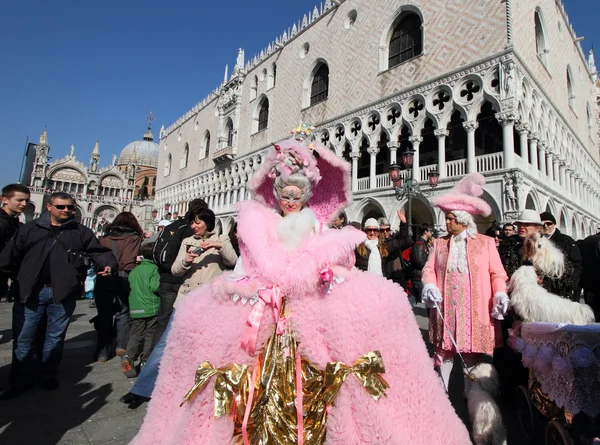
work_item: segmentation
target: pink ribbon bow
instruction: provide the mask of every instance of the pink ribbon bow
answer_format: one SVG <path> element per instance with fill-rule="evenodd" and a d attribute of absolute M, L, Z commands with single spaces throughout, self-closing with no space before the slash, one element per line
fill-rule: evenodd
<path fill-rule="evenodd" d="M 280 318 L 280 312 L 283 301 L 283 296 L 281 290 L 277 285 L 269 288 L 258 290 L 258 301 L 254 306 L 246 322 L 246 329 L 241 346 L 245 350 L 252 356 L 256 350 L 256 346 L 260 325 L 266 306 L 270 306 L 272 310 L 274 320 L 277 325 L 277 332 L 280 336 L 283 332 L 287 323 L 286 317 Z"/>

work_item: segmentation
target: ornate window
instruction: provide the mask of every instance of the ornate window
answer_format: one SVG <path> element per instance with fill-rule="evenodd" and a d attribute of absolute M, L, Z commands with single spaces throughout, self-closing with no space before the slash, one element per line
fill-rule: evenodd
<path fill-rule="evenodd" d="M 209 156 L 210 150 L 210 146 L 211 136 L 209 131 L 208 130 L 205 134 L 204 139 L 204 145 L 203 143 L 204 149 L 204 158 L 206 158 Z"/>
<path fill-rule="evenodd" d="M 258 131 L 260 131 L 266 129 L 268 125 L 269 109 L 269 103 L 268 99 L 265 98 L 261 104 L 258 116 Z"/>
<path fill-rule="evenodd" d="M 329 69 L 326 63 L 321 63 L 318 67 L 315 73 L 311 84 L 310 103 L 311 106 L 321 102 L 327 100 L 328 96 L 329 82 Z"/>
<path fill-rule="evenodd" d="M 165 177 L 170 175 L 171 171 L 172 159 L 172 155 L 169 153 L 167 157 L 166 164 L 165 162 L 164 175 Z"/>
<path fill-rule="evenodd" d="M 570 67 L 567 67 L 566 72 L 566 78 L 568 97 L 568 102 L 570 107 L 574 109 L 574 102 L 575 96 L 573 92 L 573 87 L 572 78 L 570 70 Z"/>
<path fill-rule="evenodd" d="M 547 62 L 547 55 L 549 51 L 547 47 L 542 16 L 541 11 L 537 8 L 534 14 L 535 39 L 536 49 L 536 53 L 540 59 L 540 60 L 545 66 Z"/>
<path fill-rule="evenodd" d="M 189 145 L 186 143 L 184 148 L 182 156 L 180 160 L 180 169 L 186 168 L 188 163 L 189 155 Z"/>
<path fill-rule="evenodd" d="M 226 147 L 233 147 L 233 134 L 234 132 L 233 127 L 233 123 L 231 119 L 230 118 L 227 122 L 226 127 L 227 143 Z"/>
<path fill-rule="evenodd" d="M 408 13 L 401 19 L 394 29 L 389 44 L 388 67 L 391 68 L 409 60 L 421 54 L 423 48 L 422 25 L 420 17 L 415 13 Z"/>
<path fill-rule="evenodd" d="M 276 79 L 277 69 L 276 63 L 273 63 L 271 67 L 270 73 L 269 73 L 267 81 L 267 89 L 273 88 L 274 87 L 276 83 Z"/>
<path fill-rule="evenodd" d="M 252 100 L 256 99 L 257 95 L 258 87 L 258 77 L 256 76 L 255 75 L 252 81 L 250 96 L 250 100 Z"/>

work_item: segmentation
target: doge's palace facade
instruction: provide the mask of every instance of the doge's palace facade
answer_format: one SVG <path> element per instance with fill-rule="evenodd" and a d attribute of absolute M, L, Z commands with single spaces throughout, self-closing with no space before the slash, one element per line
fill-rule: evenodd
<path fill-rule="evenodd" d="M 328 0 L 322 8 L 316 7 L 248 61 L 240 49 L 234 69 L 211 94 L 161 133 L 156 207 L 184 214 L 187 202 L 198 196 L 206 199 L 219 218 L 221 229 L 227 231 L 235 217 L 235 202 L 251 198 L 245 187 L 271 143 L 286 138 L 298 122 L 308 122 L 316 127 L 316 138 L 352 163 L 353 203 L 345 210 L 349 220 L 361 221 L 370 216 L 386 216 L 397 225 L 396 209 L 406 203 L 396 201 L 386 170 L 408 146 L 416 150 L 413 174 L 426 190 L 429 171 L 439 171 L 441 180 L 433 193 L 443 193 L 468 172 L 478 171 L 486 177 L 485 195 L 495 214 L 479 222 L 482 230 L 493 221 L 511 221 L 522 209 L 549 210 L 556 216 L 560 229 L 578 239 L 595 232 L 600 224 L 600 182 L 596 69 L 592 54 L 585 56 L 560 0 L 541 0 L 535 5 L 531 2 L 476 0 L 416 0 L 407 4 L 392 0 Z M 426 196 L 413 197 L 413 223 L 427 222 L 443 226 L 443 215 L 429 205 Z"/>

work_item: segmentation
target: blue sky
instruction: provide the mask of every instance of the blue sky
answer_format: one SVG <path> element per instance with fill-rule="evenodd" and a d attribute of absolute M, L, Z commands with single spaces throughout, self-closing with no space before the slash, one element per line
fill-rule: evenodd
<path fill-rule="evenodd" d="M 87 163 L 96 138 L 100 138 L 101 164 L 105 165 L 129 142 L 140 139 L 145 130 L 144 118 L 151 109 L 157 119 L 153 126 L 156 139 L 161 125 L 168 126 L 216 87 L 223 78 L 225 64 L 234 65 L 238 47 L 244 47 L 247 59 L 260 51 L 316 4 L 316 0 L 233 0 L 217 2 L 207 1 L 110 0 L 94 1 L 68 0 L 26 0 L 15 2 L 3 2 L 0 17 L 0 105 L 0 184 L 16 181 L 26 138 L 37 142 L 44 126 L 48 127 L 51 155 L 56 159 L 68 153 L 71 144 L 75 144 L 77 158 Z M 564 0 L 570 17 L 578 34 L 586 37 L 582 45 L 586 51 L 595 43 L 600 48 L 600 31 L 597 24 L 600 17 L 600 0 Z M 597 58 L 600 66 L 600 49 Z"/>

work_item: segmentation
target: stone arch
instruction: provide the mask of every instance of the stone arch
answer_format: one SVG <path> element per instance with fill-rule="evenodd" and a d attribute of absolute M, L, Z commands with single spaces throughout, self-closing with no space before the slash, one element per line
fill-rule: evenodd
<path fill-rule="evenodd" d="M 502 219 L 502 213 L 500 207 L 495 199 L 488 191 L 484 190 L 481 198 L 485 200 L 490 206 L 492 210 L 492 213 L 486 217 L 482 215 L 478 215 L 473 218 L 477 226 L 479 233 L 484 233 L 495 223 L 499 223 Z"/>
<path fill-rule="evenodd" d="M 560 213 L 560 217 L 559 217 L 557 222 L 558 224 L 558 228 L 564 233 L 568 233 L 567 228 L 568 227 L 567 222 L 567 215 L 566 208 L 562 208 Z"/>
<path fill-rule="evenodd" d="M 411 5 L 403 5 L 398 8 L 385 25 L 380 37 L 379 50 L 379 71 L 386 71 L 389 67 L 389 47 L 391 38 L 395 28 L 399 24 L 402 19 L 411 14 L 416 14 L 420 20 L 421 24 L 421 54 L 423 53 L 423 49 L 425 46 L 425 34 L 424 30 L 425 26 L 425 22 L 423 14 L 417 6 Z"/>
<path fill-rule="evenodd" d="M 32 221 L 36 216 L 36 204 L 32 201 L 30 200 L 27 204 L 23 213 L 24 213 L 26 223 L 27 222 Z"/>
<path fill-rule="evenodd" d="M 311 93 L 313 80 L 320 68 L 324 65 L 327 67 L 330 78 L 331 70 L 329 64 L 324 58 L 316 58 L 311 66 L 308 77 L 304 79 L 302 94 L 302 108 L 307 108 L 311 106 Z M 329 93 L 329 87 L 328 89 L 328 95 Z M 329 85 L 331 84 L 329 81 Z"/>
<path fill-rule="evenodd" d="M 412 197 L 411 202 L 411 219 L 410 223 L 413 228 L 413 233 L 415 233 L 414 229 L 424 223 L 427 223 L 433 226 L 436 222 L 436 216 L 435 211 L 426 197 L 422 195 L 417 195 Z M 400 223 L 396 211 L 401 208 L 407 209 L 408 199 L 404 199 L 398 203 L 398 205 L 394 207 L 392 213 L 389 217 L 392 227 L 398 227 Z"/>
<path fill-rule="evenodd" d="M 252 111 L 251 132 L 253 134 L 268 127 L 268 123 L 270 112 L 270 102 L 266 94 L 262 93 L 259 97 L 258 100 L 254 103 Z M 266 126 L 261 128 L 261 113 L 264 105 L 266 108 L 266 112 L 267 122 Z"/>
<path fill-rule="evenodd" d="M 531 188 L 525 199 L 525 203 L 524 207 L 525 209 L 534 210 L 539 213 L 540 205 L 540 201 L 535 190 L 536 189 Z"/>
<path fill-rule="evenodd" d="M 219 235 L 224 233 L 223 230 L 224 226 L 221 218 L 217 218 L 215 225 L 215 228 L 214 232 Z"/>
<path fill-rule="evenodd" d="M 358 221 L 362 224 L 368 217 L 376 217 L 372 215 L 377 215 L 377 218 L 387 215 L 383 206 L 377 199 L 368 197 L 362 200 L 357 204 L 356 208 L 353 213 L 352 220 L 350 221 Z"/>

